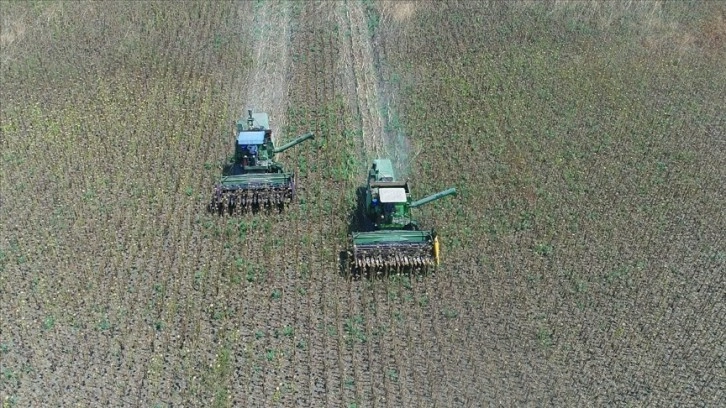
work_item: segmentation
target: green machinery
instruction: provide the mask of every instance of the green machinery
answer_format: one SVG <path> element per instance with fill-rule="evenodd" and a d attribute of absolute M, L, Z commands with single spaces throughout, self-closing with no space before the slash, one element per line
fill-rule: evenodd
<path fill-rule="evenodd" d="M 391 161 L 387 159 L 374 160 L 368 176 L 365 204 L 365 219 L 368 231 L 352 233 L 354 267 L 359 270 L 435 266 L 439 264 L 440 249 L 437 234 L 432 230 L 421 230 L 416 222 L 411 216 L 411 210 L 441 198 L 456 194 L 456 188 L 451 188 L 416 201 L 411 202 L 409 182 L 395 180 Z"/>
<path fill-rule="evenodd" d="M 281 164 L 274 161 L 274 155 L 282 152 L 306 140 L 314 137 L 313 133 L 307 133 L 280 147 L 275 148 L 272 139 L 272 134 L 267 113 L 254 113 L 248 109 L 248 117 L 239 120 L 236 124 L 236 134 L 235 153 L 224 175 L 214 189 L 210 210 L 221 212 L 235 212 L 245 209 L 276 205 L 281 211 L 285 204 L 290 202 L 295 198 L 296 184 L 294 173 L 286 173 Z"/>

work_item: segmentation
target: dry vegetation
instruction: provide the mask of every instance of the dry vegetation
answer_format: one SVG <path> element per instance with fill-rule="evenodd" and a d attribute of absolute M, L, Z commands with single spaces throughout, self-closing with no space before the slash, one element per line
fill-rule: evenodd
<path fill-rule="evenodd" d="M 0 398 L 4 406 L 394 406 L 717 406 L 726 399 L 725 389 L 726 151 L 726 46 L 726 8 L 719 2 L 462 2 L 441 2 L 73 2 L 0 2 Z M 417 197 L 455 184 L 461 195 L 418 210 L 424 225 L 436 227 L 444 239 L 444 263 L 435 275 L 352 281 L 340 273 L 339 260 L 369 158 L 382 153 L 402 158 Z M 215 218 L 203 211 L 222 163 L 232 150 L 231 124 L 249 106 L 270 112 L 278 141 L 312 129 L 318 138 L 282 155 L 283 163 L 297 170 L 303 189 L 298 203 L 283 214 Z"/>

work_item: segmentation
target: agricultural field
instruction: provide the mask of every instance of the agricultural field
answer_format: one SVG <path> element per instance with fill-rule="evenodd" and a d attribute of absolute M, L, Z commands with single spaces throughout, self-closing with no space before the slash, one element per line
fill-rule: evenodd
<path fill-rule="evenodd" d="M 513 406 L 719 406 L 726 401 L 726 114 L 726 6 L 720 2 L 511 2 L 347 1 L 127 2 L 0 2 L 0 399 L 4 407 L 53 406 L 239 406 L 434 407 Z M 371 159 L 392 157 L 418 198 L 455 185 L 460 194 L 414 210 L 423 226 L 438 230 L 443 243 L 443 265 L 427 273 L 352 280 L 341 261 Z M 311 130 L 317 137 L 279 156 L 287 168 L 296 170 L 302 188 L 297 201 L 282 213 L 215 216 L 206 212 L 212 189 L 233 149 L 233 123 L 249 109 L 269 113 L 277 144 Z"/>

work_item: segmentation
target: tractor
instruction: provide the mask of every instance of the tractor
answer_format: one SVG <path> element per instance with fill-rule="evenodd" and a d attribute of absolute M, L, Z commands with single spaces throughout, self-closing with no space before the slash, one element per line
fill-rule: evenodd
<path fill-rule="evenodd" d="M 295 174 L 285 172 L 282 165 L 274 160 L 275 154 L 283 152 L 294 146 L 315 137 L 311 131 L 278 148 L 274 146 L 267 113 L 254 113 L 248 109 L 248 117 L 236 121 L 236 139 L 234 155 L 219 182 L 215 185 L 212 200 L 209 206 L 210 211 L 221 213 L 238 213 L 247 209 L 269 208 L 276 206 L 280 211 L 295 198 L 296 188 Z"/>
<path fill-rule="evenodd" d="M 411 217 L 411 210 L 444 197 L 457 194 L 454 187 L 416 201 L 411 200 L 409 182 L 396 180 L 390 160 L 386 159 L 374 160 L 369 172 L 365 198 L 364 231 L 352 232 L 353 260 L 353 269 L 357 271 L 368 270 L 383 270 L 438 266 L 440 262 L 440 249 L 438 237 L 434 230 L 420 230 L 418 223 Z"/>

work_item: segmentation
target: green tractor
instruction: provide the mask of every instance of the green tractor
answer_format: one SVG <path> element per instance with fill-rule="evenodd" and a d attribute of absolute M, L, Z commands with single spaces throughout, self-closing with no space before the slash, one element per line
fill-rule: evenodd
<path fill-rule="evenodd" d="M 295 198 L 296 186 L 294 173 L 286 173 L 281 164 L 274 161 L 274 155 L 282 152 L 308 139 L 314 138 L 313 133 L 307 133 L 278 148 L 274 147 L 267 113 L 253 113 L 248 109 L 248 118 L 236 122 L 236 134 L 235 153 L 219 182 L 214 188 L 213 197 L 209 207 L 210 211 L 233 213 L 237 213 L 245 209 L 276 206 L 281 210 Z"/>
<path fill-rule="evenodd" d="M 440 249 L 437 235 L 434 231 L 421 230 L 416 222 L 411 216 L 411 210 L 441 198 L 456 194 L 456 188 L 451 188 L 416 201 L 411 202 L 409 182 L 395 180 L 391 161 L 387 159 L 374 160 L 369 173 L 365 201 L 365 217 L 364 221 L 367 231 L 352 233 L 353 255 L 352 263 L 355 270 L 398 269 L 414 267 L 439 266 Z"/>

